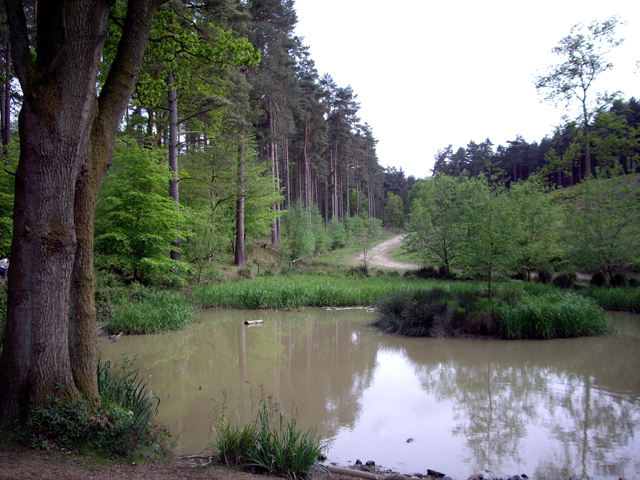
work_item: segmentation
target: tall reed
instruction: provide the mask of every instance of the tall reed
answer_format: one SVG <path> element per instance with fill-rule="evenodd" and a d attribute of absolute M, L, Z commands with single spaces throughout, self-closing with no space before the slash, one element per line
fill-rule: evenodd
<path fill-rule="evenodd" d="M 581 295 L 594 299 L 600 306 L 606 310 L 619 311 L 630 311 L 640 313 L 640 288 L 636 287 L 602 287 L 590 286 L 577 292 Z"/>
<path fill-rule="evenodd" d="M 413 280 L 398 278 L 352 278 L 306 275 L 297 275 L 293 276 L 260 277 L 250 281 L 237 282 L 214 286 L 201 286 L 194 289 L 191 300 L 202 307 L 216 307 L 220 306 L 251 309 L 272 308 L 295 308 L 307 306 L 325 307 L 330 306 L 362 306 L 371 305 L 379 298 L 392 292 L 411 291 L 422 287 L 431 281 Z"/>
<path fill-rule="evenodd" d="M 281 475 L 294 479 L 305 476 L 311 472 L 325 446 L 314 429 L 298 429 L 295 411 L 288 418 L 274 397 L 268 396 L 262 391 L 259 395 L 252 395 L 253 406 L 256 410 L 256 417 L 254 421 L 243 426 L 238 426 L 238 416 L 235 424 L 225 407 L 219 412 L 214 426 L 215 438 L 213 448 L 221 462 L 231 466 L 251 466 L 265 473 Z"/>
<path fill-rule="evenodd" d="M 108 321 L 107 328 L 111 333 L 142 334 L 169 331 L 179 329 L 193 321 L 196 317 L 194 308 L 182 294 L 170 291 L 160 291 L 142 287 L 129 297 L 123 299 L 115 305 Z"/>

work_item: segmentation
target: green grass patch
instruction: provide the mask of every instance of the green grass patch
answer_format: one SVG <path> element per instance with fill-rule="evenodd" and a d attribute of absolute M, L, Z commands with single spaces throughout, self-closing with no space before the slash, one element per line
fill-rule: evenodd
<path fill-rule="evenodd" d="M 257 413 L 254 421 L 243 426 L 238 425 L 236 416 L 230 415 L 224 406 L 218 414 L 214 424 L 215 439 L 212 449 L 219 462 L 229 466 L 240 467 L 253 467 L 264 473 L 280 475 L 295 479 L 301 477 L 306 477 L 312 470 L 325 447 L 315 429 L 298 429 L 295 411 L 288 418 L 276 400 L 263 392 L 257 396 L 252 395 L 253 405 Z"/>
<path fill-rule="evenodd" d="M 382 277 L 371 278 L 353 277 L 335 277 L 308 275 L 292 275 L 273 277 L 260 277 L 250 281 L 237 282 L 214 286 L 195 287 L 190 300 L 201 307 L 231 307 L 247 309 L 316 307 L 343 306 L 363 306 L 372 305 L 380 298 L 392 292 L 409 291 L 426 285 L 425 281 L 418 281 L 409 279 Z"/>
<path fill-rule="evenodd" d="M 606 310 L 621 311 L 640 312 L 640 288 L 636 287 L 600 287 L 590 286 L 576 292 L 581 295 L 595 300 L 600 306 Z"/>
<path fill-rule="evenodd" d="M 504 302 L 497 306 L 496 311 L 501 324 L 500 331 L 502 337 L 510 339 L 519 339 L 523 338 L 542 339 L 596 335 L 607 333 L 609 328 L 604 310 L 592 299 L 573 293 L 556 292 L 537 296 L 525 296 L 517 305 L 508 305 Z"/>
<path fill-rule="evenodd" d="M 177 330 L 194 321 L 196 317 L 196 310 L 187 300 L 184 296 L 179 293 L 171 291 L 161 291 L 143 287 L 139 287 L 128 295 L 120 299 L 113 307 L 107 323 L 107 330 L 112 333 L 139 334 L 153 333 Z"/>
<path fill-rule="evenodd" d="M 608 333 L 608 326 L 604 311 L 594 300 L 574 293 L 560 292 L 552 287 L 521 282 L 498 284 L 492 299 L 488 298 L 482 284 L 467 282 L 442 282 L 436 286 L 419 290 L 399 292 L 388 295 L 378 302 L 378 319 L 372 324 L 385 332 L 413 336 L 447 336 L 488 335 L 511 339 L 572 337 Z"/>

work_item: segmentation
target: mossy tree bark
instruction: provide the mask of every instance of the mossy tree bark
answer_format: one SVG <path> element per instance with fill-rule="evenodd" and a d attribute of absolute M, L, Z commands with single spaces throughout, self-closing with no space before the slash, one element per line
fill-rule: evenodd
<path fill-rule="evenodd" d="M 38 6 L 35 45 L 31 45 L 25 12 L 28 6 L 20 0 L 5 0 L 16 71 L 24 96 L 19 122 L 21 152 L 16 178 L 12 259 L 8 290 L 8 310 L 3 354 L 0 360 L 0 427 L 15 420 L 26 421 L 30 408 L 47 403 L 59 396 L 71 397 L 80 391 L 95 408 L 99 403 L 96 378 L 95 309 L 93 301 L 93 226 L 96 197 L 112 152 L 119 124 L 134 86 L 154 13 L 167 0 L 129 0 L 127 16 L 118 50 L 105 84 L 97 97 L 96 79 L 108 28 L 109 11 L 114 2 L 107 0 L 73 0 L 65 2 L 41 2 Z"/>

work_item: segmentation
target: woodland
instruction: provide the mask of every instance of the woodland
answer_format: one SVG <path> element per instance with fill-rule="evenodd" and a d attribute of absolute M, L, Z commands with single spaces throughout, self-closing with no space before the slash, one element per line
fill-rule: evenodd
<path fill-rule="evenodd" d="M 583 267 L 603 273 L 610 284 L 619 269 L 633 264 L 637 243 L 637 184 L 616 179 L 639 173 L 640 102 L 596 93 L 563 82 L 609 70 L 603 55 L 616 46 L 615 19 L 589 25 L 583 33 L 573 31 L 555 52 L 573 62 L 581 48 L 596 55 L 583 71 L 553 70 L 537 79 L 537 87 L 551 98 L 579 101 L 583 113 L 532 144 L 519 137 L 495 148 L 489 138 L 456 150 L 450 145 L 436 154 L 432 178 L 418 180 L 395 167 L 382 168 L 378 161 L 373 127 L 360 119 L 357 92 L 318 72 L 303 39 L 295 36 L 296 16 L 294 0 L 169 0 L 78 0 L 83 14 L 73 14 L 58 5 L 5 0 L 0 23 L 2 150 L 5 166 L 0 175 L 0 253 L 11 253 L 5 345 L 0 362 L 0 424 L 27 416 L 28 407 L 50 402 L 50 396 L 70 397 L 81 391 L 93 409 L 97 404 L 94 277 L 170 288 L 220 280 L 218 265 L 248 266 L 247 245 L 256 246 L 291 261 L 343 247 L 348 238 L 364 237 L 384 226 L 414 229 L 406 244 L 428 265 L 449 269 L 468 268 L 469 274 L 491 279 L 518 271 L 528 276 L 534 270 L 567 268 L 573 259 L 585 258 L 577 244 L 572 255 L 554 247 L 562 240 L 548 229 L 561 202 L 592 199 L 600 214 L 618 204 L 623 254 L 608 262 Z M 546 192 L 577 185 L 582 189 L 553 203 Z M 510 232 L 514 217 L 535 226 L 534 234 L 526 225 Z M 574 226 L 592 232 L 594 217 Z M 452 251 L 432 245 L 435 238 L 451 243 Z M 506 213 L 488 218 L 484 212 Z M 621 191 L 628 201 L 617 202 Z"/>

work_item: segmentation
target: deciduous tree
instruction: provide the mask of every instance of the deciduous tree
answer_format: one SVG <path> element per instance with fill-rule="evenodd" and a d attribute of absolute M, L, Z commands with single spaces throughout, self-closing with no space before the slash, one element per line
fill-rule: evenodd
<path fill-rule="evenodd" d="M 15 419 L 25 422 L 30 408 L 50 402 L 54 397 L 83 394 L 94 408 L 98 405 L 96 369 L 95 312 L 93 289 L 93 227 L 96 197 L 114 147 L 115 138 L 139 70 L 154 13 L 167 0 L 129 0 L 122 35 L 106 81 L 98 94 L 96 84 L 104 43 L 108 33 L 109 12 L 114 2 L 103 0 L 71 0 L 64 2 L 38 2 L 35 31 L 27 27 L 27 15 L 33 14 L 33 1 L 5 0 L 15 71 L 24 94 L 19 120 L 21 152 L 16 177 L 11 271 L 8 292 L 8 308 L 4 347 L 0 363 L 0 425 L 6 425 Z"/>
<path fill-rule="evenodd" d="M 564 99 L 568 107 L 576 99 L 580 105 L 582 126 L 585 137 L 585 177 L 593 175 L 590 153 L 589 125 L 595 113 L 604 105 L 610 102 L 612 95 L 606 93 L 597 93 L 593 96 L 592 87 L 594 82 L 599 75 L 613 68 L 613 64 L 606 60 L 606 55 L 623 41 L 615 36 L 615 29 L 622 22 L 615 16 L 601 22 L 595 21 L 586 26 L 579 24 L 573 26 L 569 35 L 560 40 L 559 44 L 551 50 L 564 60 L 549 68 L 547 72 L 537 77 L 535 83 L 538 90 L 545 93 L 544 99 L 554 102 Z"/>

